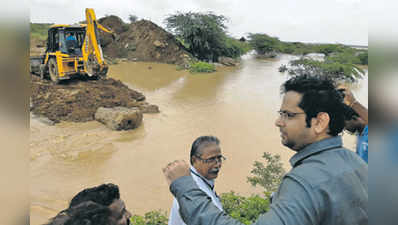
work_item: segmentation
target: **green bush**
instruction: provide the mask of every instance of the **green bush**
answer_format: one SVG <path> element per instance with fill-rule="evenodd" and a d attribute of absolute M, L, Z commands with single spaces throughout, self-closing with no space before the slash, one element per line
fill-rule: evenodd
<path fill-rule="evenodd" d="M 238 220 L 242 223 L 246 224 L 250 224 L 256 221 L 260 215 L 266 213 L 269 209 L 269 194 L 266 194 L 266 198 L 263 198 L 257 195 L 254 195 L 250 197 L 246 197 L 236 194 L 232 191 L 230 192 L 221 194 L 221 200 L 223 207 L 224 211 L 233 218 Z"/>
<path fill-rule="evenodd" d="M 237 58 L 246 53 L 252 49 L 249 43 L 240 41 L 231 37 L 226 37 L 225 40 L 225 45 L 222 47 L 221 54 L 223 56 L 234 58 Z"/>
<path fill-rule="evenodd" d="M 280 42 L 278 38 L 272 37 L 266 34 L 260 33 L 250 33 L 248 37 L 249 38 L 249 42 L 252 47 L 259 55 L 263 55 L 270 52 L 276 51 L 280 50 L 279 49 Z"/>
<path fill-rule="evenodd" d="M 355 82 L 364 75 L 364 71 L 356 65 L 352 64 L 345 64 L 329 60 L 322 62 L 317 61 L 308 59 L 300 59 L 298 60 L 293 60 L 288 63 L 293 67 L 289 70 L 289 74 L 294 76 L 299 75 L 307 74 L 308 75 L 314 75 L 327 76 L 335 80 L 343 80 L 347 82 Z"/>
<path fill-rule="evenodd" d="M 360 53 L 358 56 L 360 60 L 360 63 L 363 65 L 368 65 L 368 51 L 363 51 L 365 52 Z"/>
<path fill-rule="evenodd" d="M 147 213 L 143 216 L 135 215 L 130 218 L 131 225 L 167 225 L 168 221 L 168 218 L 166 212 L 162 212 L 161 210 L 154 210 L 156 211 L 151 211 Z"/>
<path fill-rule="evenodd" d="M 52 24 L 42 23 L 30 23 L 30 30 L 31 38 L 41 40 L 39 41 L 43 41 L 47 39 L 48 31 L 48 30 Z"/>
<path fill-rule="evenodd" d="M 190 72 L 193 73 L 209 73 L 214 72 L 216 71 L 215 66 L 216 65 L 200 61 L 199 62 L 193 63 L 190 66 Z"/>
<path fill-rule="evenodd" d="M 282 162 L 281 163 L 280 155 L 273 155 L 270 153 L 264 152 L 262 157 L 266 162 L 266 166 L 262 162 L 256 161 L 254 163 L 254 167 L 250 173 L 254 176 L 246 178 L 248 179 L 246 180 L 254 186 L 259 185 L 264 188 L 266 192 L 276 191 L 281 182 L 282 179 L 285 173 Z"/>

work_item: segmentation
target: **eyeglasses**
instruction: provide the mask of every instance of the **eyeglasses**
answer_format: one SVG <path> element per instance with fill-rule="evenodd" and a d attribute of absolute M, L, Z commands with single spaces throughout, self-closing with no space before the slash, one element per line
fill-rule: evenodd
<path fill-rule="evenodd" d="M 283 120 L 290 119 L 294 117 L 299 114 L 305 114 L 305 112 L 295 113 L 296 112 L 291 112 L 283 110 L 284 111 L 278 111 L 278 115 L 279 114 L 281 119 Z"/>
<path fill-rule="evenodd" d="M 226 160 L 226 157 L 225 157 L 221 155 L 213 157 L 206 159 L 201 158 L 200 156 L 196 155 L 196 157 L 205 163 L 210 164 L 212 164 L 218 162 L 222 163 L 222 162 Z"/>

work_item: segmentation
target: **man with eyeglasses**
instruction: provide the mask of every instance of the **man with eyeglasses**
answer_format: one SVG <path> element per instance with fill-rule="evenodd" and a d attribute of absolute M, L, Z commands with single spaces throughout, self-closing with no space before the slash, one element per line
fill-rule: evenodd
<path fill-rule="evenodd" d="M 190 170 L 190 174 L 197 187 L 201 190 L 211 199 L 211 203 L 217 208 L 221 211 L 223 210 L 220 200 L 217 194 L 214 189 L 214 181 L 217 177 L 222 165 L 222 161 L 226 159 L 221 153 L 220 143 L 217 137 L 211 136 L 201 136 L 194 141 L 191 148 L 190 157 L 190 161 L 191 165 Z M 180 215 L 178 201 L 174 199 L 172 208 L 170 214 L 168 225 L 185 225 L 185 224 Z"/>
<path fill-rule="evenodd" d="M 334 82 L 326 77 L 302 75 L 293 77 L 283 84 L 281 90 L 284 96 L 275 125 L 279 128 L 282 144 L 297 153 L 289 160 L 292 168 L 284 177 L 277 191 L 274 196 L 268 212 L 260 216 L 254 225 L 368 225 L 368 165 L 354 152 L 344 148 L 340 134 L 344 130 L 345 120 L 345 113 L 348 108 L 343 101 L 343 97 L 338 91 Z M 177 160 L 167 166 L 163 171 L 170 186 L 171 191 L 178 201 L 182 218 L 188 225 L 242 225 L 242 224 L 216 209 L 199 189 L 195 188 L 192 178 L 188 177 L 188 167 L 184 161 Z"/>

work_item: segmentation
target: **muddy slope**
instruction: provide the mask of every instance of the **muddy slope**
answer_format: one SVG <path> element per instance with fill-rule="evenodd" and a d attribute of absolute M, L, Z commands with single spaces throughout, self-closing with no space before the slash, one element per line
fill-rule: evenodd
<path fill-rule="evenodd" d="M 62 84 L 55 85 L 47 80 L 42 80 L 36 76 L 32 76 L 31 86 L 31 110 L 34 114 L 46 117 L 55 122 L 64 121 L 83 122 L 93 120 L 96 110 L 100 107 L 114 107 L 119 106 L 131 108 L 132 107 L 138 107 L 146 104 L 144 95 L 136 91 L 130 89 L 121 82 L 110 78 L 103 80 L 98 80 L 76 79 L 68 81 Z"/>
<path fill-rule="evenodd" d="M 99 19 L 99 22 L 103 25 L 115 31 L 118 37 L 114 42 L 110 35 L 100 31 L 101 43 L 105 56 L 110 59 L 123 58 L 134 61 L 148 61 L 182 65 L 188 64 L 189 60 L 193 57 L 185 49 L 175 38 L 174 36 L 152 22 L 147 20 L 142 20 L 129 24 L 124 23 L 121 19 L 115 16 L 110 16 Z"/>

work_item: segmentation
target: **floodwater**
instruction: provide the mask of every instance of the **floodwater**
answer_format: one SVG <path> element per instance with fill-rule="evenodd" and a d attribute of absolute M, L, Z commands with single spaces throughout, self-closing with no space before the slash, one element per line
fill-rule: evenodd
<path fill-rule="evenodd" d="M 167 163 L 176 159 L 189 159 L 190 146 L 196 137 L 203 135 L 215 135 L 220 139 L 223 153 L 227 158 L 216 182 L 217 193 L 228 192 L 232 190 L 245 196 L 255 193 L 261 193 L 261 188 L 254 188 L 246 181 L 255 160 L 261 161 L 261 156 L 265 151 L 280 155 L 287 171 L 290 167 L 288 160 L 294 153 L 280 144 L 280 134 L 274 124 L 281 101 L 279 86 L 288 78 L 277 71 L 280 64 L 286 64 L 293 57 L 285 55 L 273 60 L 261 60 L 247 54 L 243 59 L 241 66 L 234 68 L 220 66 L 214 74 L 191 74 L 185 71 L 177 71 L 175 66 L 155 63 L 131 62 L 110 66 L 109 76 L 121 80 L 132 88 L 142 92 L 146 96 L 149 103 L 158 105 L 161 112 L 157 114 L 145 114 L 142 126 L 135 130 L 117 132 L 109 130 L 103 125 L 95 121 L 84 123 L 61 123 L 54 126 L 48 126 L 35 119 L 31 119 L 30 159 L 31 225 L 42 224 L 61 210 L 67 207 L 69 200 L 80 190 L 107 182 L 111 182 L 119 185 L 122 197 L 131 213 L 142 215 L 146 212 L 155 209 L 169 210 L 173 200 L 161 170 Z M 362 82 L 354 87 L 354 92 L 359 101 L 368 105 L 368 85 L 366 77 Z M 344 138 L 346 147 L 354 149 L 355 138 L 345 133 Z"/>

